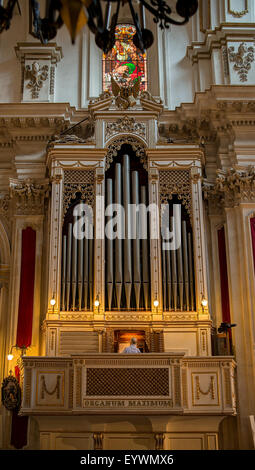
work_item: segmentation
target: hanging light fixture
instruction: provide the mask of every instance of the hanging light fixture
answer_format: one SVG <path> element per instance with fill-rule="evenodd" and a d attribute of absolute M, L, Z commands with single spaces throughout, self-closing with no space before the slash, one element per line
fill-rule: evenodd
<path fill-rule="evenodd" d="M 39 39 L 44 44 L 53 39 L 56 35 L 58 30 L 63 24 L 67 25 L 71 38 L 73 44 L 77 35 L 86 24 L 95 35 L 95 40 L 97 45 L 106 53 L 110 51 L 114 45 L 115 41 L 115 30 L 118 20 L 120 6 L 127 3 L 129 6 L 136 32 L 133 38 L 134 45 L 143 52 L 153 44 L 153 33 L 145 27 L 145 9 L 153 16 L 153 20 L 161 29 L 168 28 L 170 24 L 177 25 L 183 25 L 189 21 L 190 17 L 194 15 L 198 8 L 198 0 L 176 0 L 175 8 L 169 5 L 169 0 L 139 0 L 139 14 L 135 11 L 134 4 L 134 0 L 46 0 L 45 4 L 44 17 L 41 16 L 40 7 L 40 2 L 37 0 L 29 0 L 30 8 L 30 34 Z M 9 29 L 15 5 L 20 9 L 18 0 L 0 0 L 0 32 Z M 177 14 L 181 20 L 176 19 Z"/>

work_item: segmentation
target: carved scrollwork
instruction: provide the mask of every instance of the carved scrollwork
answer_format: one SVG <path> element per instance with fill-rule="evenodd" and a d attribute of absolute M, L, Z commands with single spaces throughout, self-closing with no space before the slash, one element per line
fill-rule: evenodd
<path fill-rule="evenodd" d="M 146 132 L 146 127 L 145 123 L 140 122 L 136 122 L 134 118 L 126 115 L 122 118 L 121 118 L 114 122 L 108 122 L 106 126 L 105 136 L 107 140 L 108 139 L 112 136 L 119 133 L 128 132 L 139 135 L 145 138 Z"/>
<path fill-rule="evenodd" d="M 25 69 L 25 77 L 30 81 L 26 84 L 27 88 L 31 89 L 31 94 L 33 99 L 35 99 L 39 97 L 39 93 L 41 89 L 43 86 L 43 82 L 47 80 L 48 76 L 49 67 L 46 65 L 40 66 L 39 62 L 33 62 L 31 66 L 27 65 Z"/>
<path fill-rule="evenodd" d="M 130 145 L 138 158 L 139 158 L 145 169 L 147 169 L 147 158 L 145 150 L 145 147 L 143 143 L 134 137 L 126 135 L 123 135 L 118 138 L 117 138 L 109 145 L 108 150 L 106 157 L 106 171 L 110 166 L 110 165 L 113 161 L 114 157 L 116 157 L 118 153 L 118 152 L 124 144 Z"/>
<path fill-rule="evenodd" d="M 232 46 L 228 48 L 230 62 L 234 63 L 233 69 L 238 73 L 241 82 L 245 82 L 248 80 L 247 75 L 248 77 L 248 73 L 251 68 L 251 63 L 253 63 L 255 58 L 254 54 L 255 52 L 255 48 L 251 46 L 247 47 L 243 41 L 239 46 L 237 52 L 235 52 L 235 48 Z"/>
<path fill-rule="evenodd" d="M 192 205 L 191 182 L 191 176 L 189 170 L 160 170 L 159 173 L 160 200 L 161 204 L 166 204 L 170 199 L 172 201 L 173 195 L 177 195 L 179 199 L 186 209 L 189 215 L 193 214 L 192 213 Z"/>
<path fill-rule="evenodd" d="M 92 207 L 94 206 L 95 190 L 94 192 L 95 182 L 95 170 L 64 170 L 64 181 L 63 204 L 63 216 L 65 215 L 70 205 L 71 201 L 76 199 L 78 193 L 80 193 L 80 197 L 82 201 L 83 201 Z"/>

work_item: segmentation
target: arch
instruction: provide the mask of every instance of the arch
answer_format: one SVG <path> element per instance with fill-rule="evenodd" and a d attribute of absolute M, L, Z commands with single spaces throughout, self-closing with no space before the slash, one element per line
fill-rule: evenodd
<path fill-rule="evenodd" d="M 114 157 L 116 157 L 121 148 L 125 144 L 131 146 L 136 155 L 140 160 L 146 170 L 148 169 L 147 161 L 146 148 L 146 144 L 143 139 L 137 137 L 130 134 L 121 134 L 116 137 L 112 138 L 107 144 L 106 163 L 105 167 L 106 171 L 107 171 L 113 161 Z"/>

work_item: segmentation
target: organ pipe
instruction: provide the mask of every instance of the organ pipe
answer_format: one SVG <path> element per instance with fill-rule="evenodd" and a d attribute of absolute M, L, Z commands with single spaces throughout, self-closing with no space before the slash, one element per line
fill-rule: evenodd
<path fill-rule="evenodd" d="M 80 213 L 79 216 L 75 216 L 73 220 L 74 223 L 68 223 L 67 230 L 67 235 L 63 234 L 62 265 L 62 283 L 61 302 L 63 311 L 75 310 L 92 309 L 93 299 L 92 301 L 93 289 L 93 255 L 94 241 L 85 237 L 82 239 L 77 239 L 73 232 L 74 225 L 81 215 Z"/>
<path fill-rule="evenodd" d="M 188 312 L 190 310 L 189 289 L 189 279 L 188 258 L 187 237 L 187 230 L 186 221 L 182 221 L 182 242 L 183 252 L 184 272 L 184 280 L 185 290 L 186 308 Z"/>
<path fill-rule="evenodd" d="M 174 310 L 177 311 L 177 297 L 178 293 L 177 288 L 177 271 L 176 254 L 176 250 L 171 250 L 171 264 L 172 278 L 173 294 Z M 170 219 L 170 229 L 174 234 L 174 219 L 172 216 Z"/>
<path fill-rule="evenodd" d="M 93 302 L 93 271 L 94 273 L 93 266 L 93 238 L 91 238 L 88 240 L 89 250 L 89 295 L 88 299 L 89 303 L 89 309 L 92 310 Z"/>
<path fill-rule="evenodd" d="M 72 245 L 72 310 L 75 310 L 76 300 L 77 280 L 77 238 L 73 236 Z M 75 216 L 74 219 L 74 225 L 77 220 L 77 216 Z"/>
<path fill-rule="evenodd" d="M 113 241 L 111 237 L 107 237 L 106 240 L 107 257 L 106 270 L 106 285 L 108 300 L 108 307 L 111 311 L 114 278 L 113 280 Z M 112 179 L 106 179 L 106 206 L 113 204 L 113 190 Z M 113 232 L 113 227 L 112 216 L 107 223 L 112 234 Z"/>
<path fill-rule="evenodd" d="M 178 276 L 178 285 L 179 299 L 179 304 L 181 312 L 183 309 L 183 264 L 182 249 L 182 245 L 180 245 L 180 246 L 177 250 L 176 254 L 177 256 Z M 176 241 L 178 238 L 177 230 L 178 231 L 177 223 L 175 223 L 175 233 Z M 181 232 L 179 235 L 181 241 Z"/>
<path fill-rule="evenodd" d="M 194 289 L 193 276 L 193 272 L 192 253 L 193 253 L 192 246 L 192 242 L 191 233 L 188 233 L 188 248 L 189 266 L 189 272 L 190 284 L 191 302 L 191 309 L 193 312 L 195 308 L 194 301 Z"/>
<path fill-rule="evenodd" d="M 148 245 L 149 241 L 148 224 L 147 209 L 146 211 L 147 206 L 146 187 L 141 185 L 141 200 L 142 208 L 140 212 L 141 222 L 141 230 L 143 234 L 142 243 L 142 275 L 143 283 L 144 301 L 146 311 L 149 307 L 149 299 L 150 295 L 149 290 L 149 275 L 150 271 L 149 264 L 149 249 Z"/>
<path fill-rule="evenodd" d="M 78 240 L 78 298 L 79 310 L 83 309 L 82 308 L 82 299 L 83 279 L 83 240 L 81 239 L 82 240 Z"/>
<path fill-rule="evenodd" d="M 124 155 L 123 158 L 123 194 L 123 203 L 125 214 L 125 226 L 124 249 L 124 284 L 126 299 L 126 303 L 127 309 L 130 309 L 130 305 L 132 284 L 132 269 L 131 246 L 131 240 L 129 234 L 131 221 L 130 210 L 130 163 L 128 155 Z"/>
<path fill-rule="evenodd" d="M 184 311 L 182 310 L 190 311 L 195 309 L 194 286 L 192 235 L 188 230 L 186 220 L 182 220 L 181 224 L 175 223 L 175 217 L 170 217 L 169 223 L 170 227 L 170 231 L 173 235 L 176 242 L 181 241 L 181 245 L 171 250 L 163 250 L 163 242 L 162 245 L 162 270 L 163 296 L 164 310 Z M 181 233 L 177 232 L 181 229 Z"/>
<path fill-rule="evenodd" d="M 69 308 L 70 297 L 70 293 L 71 273 L 71 264 L 72 244 L 72 225 L 70 222 L 68 225 L 68 233 L 67 252 L 67 266 L 66 285 L 66 304 Z"/>
<path fill-rule="evenodd" d="M 65 235 L 63 236 L 62 251 L 62 292 L 61 305 L 62 310 L 65 310 L 65 302 L 66 284 L 66 258 L 67 240 L 67 236 Z"/>
<path fill-rule="evenodd" d="M 115 289 L 118 309 L 120 309 L 121 305 L 122 283 L 123 283 L 122 260 L 122 239 L 116 237 L 115 242 Z M 121 205 L 122 201 L 121 194 L 121 165 L 117 163 L 115 167 L 115 203 Z M 124 221 L 121 220 L 121 226 L 123 226 Z"/>
<path fill-rule="evenodd" d="M 134 285 L 136 301 L 136 308 L 139 309 L 140 303 L 141 278 L 140 259 L 140 250 L 139 227 L 139 214 L 136 210 L 134 224 L 135 222 L 135 238 L 133 241 L 133 265 L 134 281 Z M 134 171 L 132 174 L 132 203 L 138 207 L 139 203 L 139 186 L 138 171 Z"/>
<path fill-rule="evenodd" d="M 88 238 L 84 236 L 83 243 L 83 262 L 84 266 L 83 271 L 84 276 L 83 278 L 84 298 L 84 306 L 85 312 L 88 308 L 88 303 L 89 283 L 89 247 Z"/>

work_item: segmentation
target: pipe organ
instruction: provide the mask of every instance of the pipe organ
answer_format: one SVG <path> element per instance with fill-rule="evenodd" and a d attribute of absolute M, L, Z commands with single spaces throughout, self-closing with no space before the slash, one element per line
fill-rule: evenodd
<path fill-rule="evenodd" d="M 77 215 L 71 216 L 74 206 L 71 206 L 66 215 L 63 227 L 62 248 L 62 274 L 61 297 L 61 311 L 68 311 L 83 310 L 88 311 L 93 309 L 93 280 L 94 250 L 93 233 L 78 240 L 74 233 L 74 227 L 78 217 Z"/>
<path fill-rule="evenodd" d="M 132 158 L 129 154 L 124 154 L 113 164 L 110 172 L 110 176 L 106 175 L 106 208 L 113 204 L 113 208 L 118 212 L 116 225 L 118 231 L 117 236 L 112 238 L 106 237 L 106 284 L 105 286 L 108 310 L 117 309 L 134 310 L 148 310 L 150 306 L 150 246 L 147 207 L 148 203 L 147 186 L 144 182 L 147 178 L 147 173 L 144 177 L 145 170 L 136 171 L 131 168 Z M 114 229 L 114 219 L 107 216 L 106 223 L 112 232 Z"/>
<path fill-rule="evenodd" d="M 178 203 L 181 208 L 181 221 L 179 229 L 180 245 L 174 249 L 165 249 L 165 241 L 162 236 L 162 273 L 163 295 L 163 307 L 164 311 L 195 311 L 195 295 L 194 288 L 195 286 L 194 277 L 193 246 L 192 235 L 192 230 L 189 218 L 183 206 Z M 170 215 L 169 220 L 164 220 L 175 240 L 177 239 L 177 225 L 174 220 L 174 216 Z M 163 212 L 162 217 L 166 218 L 168 214 L 173 214 L 173 202 L 172 200 L 168 202 L 169 211 Z M 174 243 L 172 248 L 175 248 Z"/>

